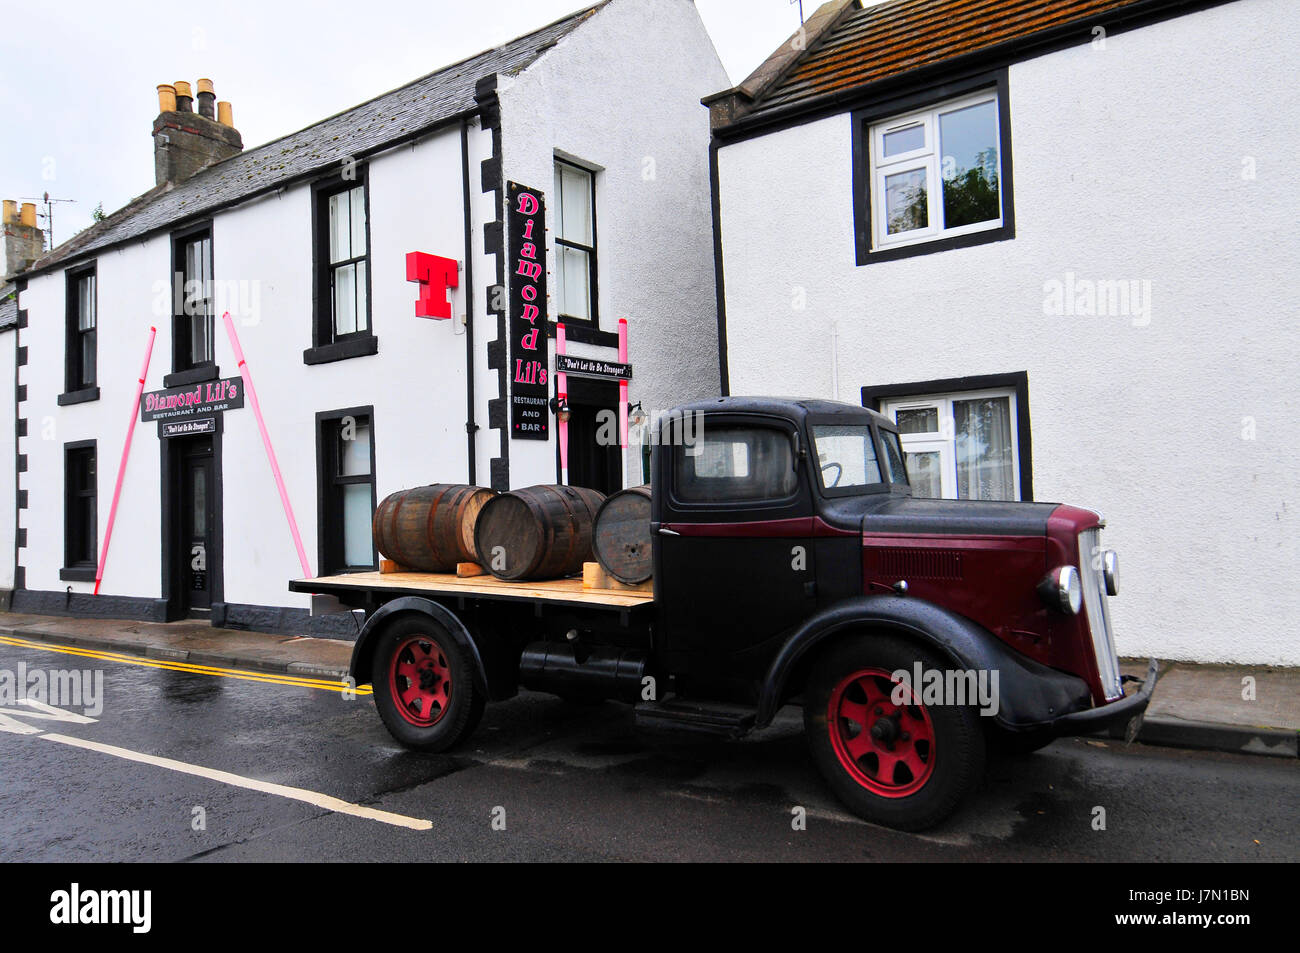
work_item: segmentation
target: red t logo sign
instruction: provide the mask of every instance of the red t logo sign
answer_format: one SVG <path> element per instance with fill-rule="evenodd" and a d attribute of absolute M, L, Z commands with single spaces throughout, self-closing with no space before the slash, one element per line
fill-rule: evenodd
<path fill-rule="evenodd" d="M 415 308 L 415 316 L 439 319 L 450 319 L 452 315 L 446 289 L 458 287 L 458 263 L 453 260 L 421 252 L 411 252 L 406 255 L 407 281 L 420 283 L 420 292 Z"/>

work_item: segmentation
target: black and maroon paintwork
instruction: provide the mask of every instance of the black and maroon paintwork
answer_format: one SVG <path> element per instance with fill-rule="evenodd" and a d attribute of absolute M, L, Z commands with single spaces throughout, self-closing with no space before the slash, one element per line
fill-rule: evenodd
<path fill-rule="evenodd" d="M 1124 696 L 1107 620 L 1090 620 L 1087 606 L 1064 607 L 1042 588 L 1066 567 L 1085 575 L 1080 553 L 1102 522 L 1095 512 L 1057 504 L 914 499 L 904 479 L 889 480 L 885 437 L 897 428 L 874 410 L 826 401 L 722 398 L 682 406 L 661 417 L 652 465 L 651 529 L 654 561 L 654 601 L 630 609 L 549 604 L 515 592 L 471 596 L 431 589 L 416 594 L 313 583 L 302 591 L 329 592 L 369 613 L 353 654 L 352 675 L 359 684 L 372 683 L 383 720 L 400 742 L 424 750 L 444 750 L 472 733 L 485 701 L 511 697 L 521 686 L 573 697 L 636 701 L 638 724 L 737 734 L 767 726 L 786 702 L 801 702 L 814 759 L 836 793 L 863 817 L 911 830 L 933 825 L 953 810 L 982 770 L 986 742 L 1029 751 L 1059 736 L 1138 724 L 1158 675 L 1154 661 L 1140 691 Z M 692 499 L 677 490 L 675 469 L 697 436 L 720 428 L 765 429 L 770 446 L 789 440 L 779 499 Z M 915 664 L 940 672 L 996 673 L 996 706 L 978 719 L 969 703 L 890 702 L 889 673 Z M 825 486 L 812 428 L 824 425 L 869 430 L 883 481 L 856 487 Z M 1095 575 L 1092 605 L 1105 617 L 1105 602 Z"/>

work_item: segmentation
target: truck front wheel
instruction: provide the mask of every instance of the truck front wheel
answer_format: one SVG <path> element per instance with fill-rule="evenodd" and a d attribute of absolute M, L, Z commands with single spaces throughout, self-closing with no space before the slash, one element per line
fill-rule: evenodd
<path fill-rule="evenodd" d="M 903 830 L 921 830 L 941 822 L 976 787 L 983 773 L 985 749 L 978 713 L 967 704 L 923 704 L 911 686 L 894 683 L 890 674 L 901 669 L 911 673 L 918 662 L 923 670 L 941 672 L 950 667 L 920 647 L 888 635 L 847 640 L 831 647 L 815 664 L 809 678 L 804 707 L 805 728 L 813 760 L 835 794 L 860 818 Z"/>
<path fill-rule="evenodd" d="M 396 620 L 383 631 L 375 648 L 373 690 L 378 712 L 391 735 L 404 746 L 418 750 L 436 752 L 450 748 L 471 734 L 483 713 L 485 699 L 475 685 L 470 660 L 445 629 L 430 617 L 408 616 Z"/>

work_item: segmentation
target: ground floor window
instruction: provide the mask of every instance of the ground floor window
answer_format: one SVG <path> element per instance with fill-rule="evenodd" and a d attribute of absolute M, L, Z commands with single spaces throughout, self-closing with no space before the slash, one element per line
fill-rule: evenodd
<path fill-rule="evenodd" d="M 1028 396 L 1026 375 L 1010 375 L 1003 377 L 931 382 L 917 385 L 896 385 L 871 391 L 864 389 L 864 404 L 873 405 L 898 425 L 913 494 L 918 497 L 984 500 L 1032 500 L 1029 460 Z M 997 384 L 940 390 L 936 385 L 958 385 Z"/>
<path fill-rule="evenodd" d="M 376 505 L 374 468 L 373 409 L 368 407 L 318 414 L 318 458 L 320 513 L 320 569 L 323 574 L 376 569 L 378 564 L 372 533 L 372 522 Z"/>
<path fill-rule="evenodd" d="M 97 563 L 97 507 L 96 446 L 94 440 L 65 444 L 65 550 L 63 579 L 93 579 Z"/>

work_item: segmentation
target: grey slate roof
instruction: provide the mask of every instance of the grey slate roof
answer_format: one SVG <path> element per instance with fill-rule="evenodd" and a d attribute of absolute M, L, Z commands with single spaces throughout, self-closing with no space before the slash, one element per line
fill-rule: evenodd
<path fill-rule="evenodd" d="M 348 157 L 358 157 L 474 109 L 476 81 L 491 74 L 513 75 L 522 71 L 609 1 L 603 0 L 532 33 L 429 74 L 406 85 L 287 136 L 216 163 L 174 187 L 157 186 L 64 243 L 33 264 L 29 275 L 230 205 L 255 194 L 335 166 Z"/>
<path fill-rule="evenodd" d="M 17 296 L 16 289 L 13 285 L 5 284 L 0 289 L 0 332 L 9 330 L 17 325 Z"/>

